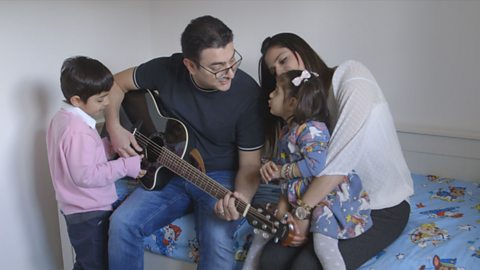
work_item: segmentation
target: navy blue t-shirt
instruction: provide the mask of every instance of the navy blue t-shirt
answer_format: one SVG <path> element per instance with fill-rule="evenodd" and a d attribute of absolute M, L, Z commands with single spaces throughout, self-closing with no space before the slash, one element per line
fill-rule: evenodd
<path fill-rule="evenodd" d="M 251 151 L 260 149 L 264 143 L 264 133 L 263 120 L 266 103 L 262 98 L 261 90 L 255 80 L 241 70 L 237 70 L 229 91 L 203 90 L 197 87 L 183 63 L 183 56 L 180 52 L 169 57 L 156 58 L 140 65 L 134 70 L 134 81 L 137 87 L 143 89 L 158 90 L 159 96 L 159 104 L 169 117 L 176 118 L 185 124 L 189 131 L 189 135 L 193 137 L 193 146 L 199 150 L 205 163 L 206 170 L 238 170 L 238 150 Z"/>

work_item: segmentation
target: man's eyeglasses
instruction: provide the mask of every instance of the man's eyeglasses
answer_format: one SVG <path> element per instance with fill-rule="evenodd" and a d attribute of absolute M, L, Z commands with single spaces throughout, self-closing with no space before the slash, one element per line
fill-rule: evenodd
<path fill-rule="evenodd" d="M 213 71 L 205 67 L 200 64 L 197 64 L 205 70 L 214 75 L 216 79 L 220 80 L 224 78 L 226 76 L 230 69 L 234 72 L 236 72 L 236 71 L 240 65 L 243 58 L 238 52 L 235 49 L 233 59 L 237 59 L 232 65 L 226 68 L 222 69 L 218 71 Z"/>

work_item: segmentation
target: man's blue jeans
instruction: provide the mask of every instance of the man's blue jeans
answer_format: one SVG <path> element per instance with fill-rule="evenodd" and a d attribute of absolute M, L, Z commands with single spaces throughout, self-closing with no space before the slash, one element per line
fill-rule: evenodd
<path fill-rule="evenodd" d="M 235 264 L 234 257 L 234 246 L 233 235 L 239 222 L 230 222 L 219 219 L 215 214 L 213 207 L 217 200 L 188 182 L 179 177 L 174 177 L 162 190 L 154 191 L 148 191 L 138 187 L 114 212 L 111 218 L 109 236 L 109 268 L 116 270 L 124 269 L 128 270 L 143 269 L 144 257 L 143 239 L 151 234 L 156 230 L 170 223 L 176 219 L 194 210 L 195 227 L 200 246 L 200 260 L 197 270 L 227 270 L 234 269 Z M 216 171 L 207 174 L 229 190 L 233 190 L 235 173 L 231 171 Z"/>

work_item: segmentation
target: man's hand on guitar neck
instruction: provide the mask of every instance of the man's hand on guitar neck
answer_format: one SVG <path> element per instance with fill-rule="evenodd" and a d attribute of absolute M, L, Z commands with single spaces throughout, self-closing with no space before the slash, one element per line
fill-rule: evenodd
<path fill-rule="evenodd" d="M 108 127 L 108 131 L 113 150 L 117 153 L 122 157 L 127 157 L 137 155 L 137 151 L 141 153 L 142 149 L 139 145 L 135 139 L 133 134 L 121 126 L 119 125 L 113 125 Z"/>
<path fill-rule="evenodd" d="M 241 200 L 245 202 L 249 202 L 248 201 L 242 194 L 238 192 L 233 192 L 235 193 L 227 193 L 224 198 L 218 200 L 214 207 L 214 210 L 218 217 L 225 220 L 230 221 L 240 219 L 241 215 L 238 211 L 235 205 L 235 201 L 237 200 Z"/>

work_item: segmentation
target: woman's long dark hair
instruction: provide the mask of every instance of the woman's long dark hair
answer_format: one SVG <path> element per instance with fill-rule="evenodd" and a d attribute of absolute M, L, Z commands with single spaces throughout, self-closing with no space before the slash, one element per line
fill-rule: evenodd
<path fill-rule="evenodd" d="M 259 61 L 259 79 L 260 85 L 264 92 L 267 101 L 270 93 L 275 89 L 276 81 L 276 74 L 272 74 L 266 65 L 264 59 L 265 55 L 270 48 L 275 47 L 287 48 L 293 52 L 295 57 L 299 56 L 302 60 L 307 70 L 315 72 L 319 74 L 319 78 L 322 82 L 325 92 L 325 99 L 328 99 L 328 92 L 330 87 L 333 74 L 335 69 L 328 67 L 325 63 L 311 47 L 307 42 L 297 35 L 292 33 L 280 33 L 271 37 L 267 37 L 263 42 L 261 48 L 261 53 L 262 55 Z M 269 114 L 266 118 L 266 139 L 265 154 L 271 157 L 275 152 L 275 145 L 282 122 L 282 119 Z"/>

